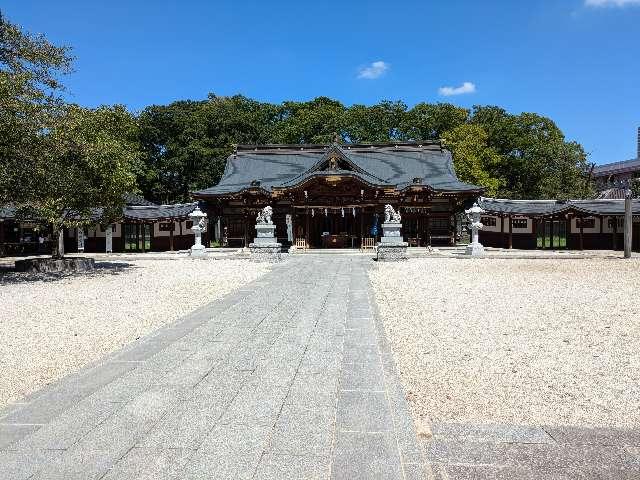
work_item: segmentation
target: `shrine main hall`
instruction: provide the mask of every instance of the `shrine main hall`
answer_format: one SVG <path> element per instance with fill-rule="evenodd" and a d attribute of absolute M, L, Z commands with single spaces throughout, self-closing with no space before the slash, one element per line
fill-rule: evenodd
<path fill-rule="evenodd" d="M 483 188 L 459 181 L 455 173 L 451 153 L 436 142 L 419 143 L 276 145 L 240 145 L 227 159 L 224 173 L 218 185 L 192 193 L 194 198 L 201 201 L 209 217 L 210 237 L 226 246 L 245 247 L 254 240 L 256 215 L 264 206 L 271 205 L 278 241 L 285 246 L 294 244 L 311 248 L 357 248 L 380 235 L 385 203 L 389 204 L 402 214 L 403 237 L 411 246 L 454 245 L 457 227 L 456 215 L 469 200 L 480 196 Z"/>

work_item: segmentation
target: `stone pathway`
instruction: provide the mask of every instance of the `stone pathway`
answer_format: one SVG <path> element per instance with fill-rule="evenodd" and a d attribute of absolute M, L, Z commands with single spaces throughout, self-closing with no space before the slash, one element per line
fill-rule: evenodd
<path fill-rule="evenodd" d="M 392 357 L 376 312 L 366 272 L 372 259 L 360 256 L 301 256 L 288 259 L 259 280 L 136 343 L 0 412 L 0 480 L 144 479 L 417 479 L 425 477 L 424 451 L 419 447 Z"/>
<path fill-rule="evenodd" d="M 547 426 L 437 422 L 432 425 L 433 438 L 424 443 L 429 464 L 430 478 L 437 480 L 579 480 L 636 480 L 640 478 L 640 429 L 620 429 L 601 427 Z"/>

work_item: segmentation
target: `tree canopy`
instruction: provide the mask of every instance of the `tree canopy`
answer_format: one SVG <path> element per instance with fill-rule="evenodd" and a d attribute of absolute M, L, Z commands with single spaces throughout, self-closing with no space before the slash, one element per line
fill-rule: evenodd
<path fill-rule="evenodd" d="M 384 101 L 370 106 L 358 104 L 348 106 L 327 97 L 319 97 L 306 102 L 286 101 L 280 104 L 260 102 L 240 95 L 223 98 L 212 94 L 204 101 L 180 101 L 164 106 L 150 106 L 140 113 L 141 140 L 147 171 L 139 183 L 145 195 L 157 201 L 182 201 L 188 199 L 189 191 L 214 185 L 223 173 L 225 157 L 233 151 L 233 144 L 287 143 L 292 144 L 331 142 L 336 136 L 343 142 L 366 142 L 442 140 L 444 145 L 452 151 L 457 174 L 462 180 L 486 187 L 488 194 L 510 198 L 579 198 L 591 194 L 591 186 L 587 180 L 588 165 L 585 152 L 578 143 L 567 141 L 561 131 L 552 120 L 534 113 L 511 114 L 497 106 L 477 106 L 470 110 L 446 103 L 419 103 L 411 108 L 400 101 Z"/>
<path fill-rule="evenodd" d="M 137 119 L 120 106 L 89 109 L 65 103 L 62 97 L 63 86 L 59 77 L 70 71 L 72 62 L 68 47 L 54 46 L 43 37 L 30 35 L 0 16 L 0 204 L 13 203 L 19 212 L 29 212 L 30 217 L 44 221 L 53 227 L 54 233 L 61 233 L 63 228 L 107 221 L 120 216 L 125 193 L 136 189 L 136 177 L 147 171 L 141 165 Z"/>

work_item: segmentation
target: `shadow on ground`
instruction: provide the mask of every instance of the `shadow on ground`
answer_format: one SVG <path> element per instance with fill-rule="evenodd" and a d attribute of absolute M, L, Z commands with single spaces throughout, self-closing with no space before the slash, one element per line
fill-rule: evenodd
<path fill-rule="evenodd" d="M 96 261 L 95 264 L 95 270 L 91 271 L 73 272 L 39 273 L 31 273 L 15 272 L 13 265 L 0 265 L 0 285 L 34 282 L 53 282 L 65 279 L 77 277 L 91 277 L 112 275 L 116 275 L 137 267 L 134 264 L 125 262 Z"/>

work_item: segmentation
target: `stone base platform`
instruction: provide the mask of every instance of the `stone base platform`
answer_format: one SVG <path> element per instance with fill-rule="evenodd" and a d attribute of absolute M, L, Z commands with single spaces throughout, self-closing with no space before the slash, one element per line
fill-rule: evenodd
<path fill-rule="evenodd" d="M 387 242 L 382 242 L 377 244 L 377 261 L 402 261 L 407 259 L 407 251 L 408 243 L 404 242 L 393 243 Z"/>
<path fill-rule="evenodd" d="M 269 262 L 274 263 L 282 261 L 281 250 L 281 243 L 251 243 L 249 246 L 250 257 L 252 261 L 261 262 Z"/>
<path fill-rule="evenodd" d="M 92 271 L 95 269 L 95 262 L 93 258 L 75 257 L 70 258 L 34 258 L 18 260 L 15 261 L 15 271 L 19 272 L 36 273 L 54 273 L 69 272 Z"/>
<path fill-rule="evenodd" d="M 468 245 L 467 246 L 465 250 L 465 254 L 469 256 L 479 257 L 484 256 L 485 253 L 483 245 L 479 243 L 472 243 Z"/>

